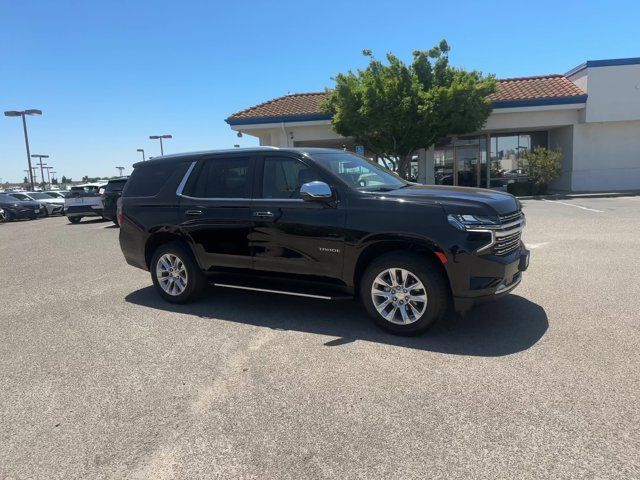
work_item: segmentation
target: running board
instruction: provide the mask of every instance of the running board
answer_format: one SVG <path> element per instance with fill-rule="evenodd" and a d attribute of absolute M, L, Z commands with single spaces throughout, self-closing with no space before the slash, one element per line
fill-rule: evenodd
<path fill-rule="evenodd" d="M 346 295 L 322 295 L 283 290 L 278 290 L 254 287 L 213 282 L 212 285 L 218 287 L 237 289 L 252 291 L 269 293 L 285 295 L 302 297 L 326 300 L 336 300 L 353 299 L 353 297 Z"/>

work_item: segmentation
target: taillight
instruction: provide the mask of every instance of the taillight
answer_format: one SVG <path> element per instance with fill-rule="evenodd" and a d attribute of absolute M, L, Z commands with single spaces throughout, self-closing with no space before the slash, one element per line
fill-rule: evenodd
<path fill-rule="evenodd" d="M 117 201 L 117 214 L 118 224 L 121 225 L 122 225 L 123 219 L 123 215 L 122 202 L 120 197 Z"/>

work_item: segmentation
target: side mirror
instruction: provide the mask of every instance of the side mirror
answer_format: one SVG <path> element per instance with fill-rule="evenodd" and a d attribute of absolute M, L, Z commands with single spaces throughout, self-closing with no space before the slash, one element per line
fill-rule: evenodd
<path fill-rule="evenodd" d="M 303 201 L 329 201 L 333 199 L 333 193 L 329 185 L 324 182 L 318 181 L 313 181 L 308 183 L 303 184 L 300 189 L 300 195 Z"/>

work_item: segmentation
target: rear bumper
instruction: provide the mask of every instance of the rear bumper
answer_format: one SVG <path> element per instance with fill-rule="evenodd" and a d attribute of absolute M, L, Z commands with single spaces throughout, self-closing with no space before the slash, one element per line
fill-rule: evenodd
<path fill-rule="evenodd" d="M 116 217 L 117 213 L 116 209 L 107 208 L 103 208 L 102 215 L 105 219 L 113 221 Z"/>
<path fill-rule="evenodd" d="M 452 288 L 453 292 L 454 307 L 456 311 L 463 313 L 470 309 L 474 304 L 500 298 L 511 292 L 521 283 L 523 276 L 529 265 L 530 252 L 522 245 L 520 249 L 509 256 L 501 257 L 490 256 L 483 258 L 478 257 L 476 261 L 471 261 L 466 270 L 468 274 L 465 281 L 458 279 L 457 289 Z"/>
<path fill-rule="evenodd" d="M 64 208 L 64 214 L 68 217 L 75 217 L 80 216 L 84 217 L 91 216 L 102 216 L 103 211 L 101 207 L 83 206 L 72 206 Z"/>

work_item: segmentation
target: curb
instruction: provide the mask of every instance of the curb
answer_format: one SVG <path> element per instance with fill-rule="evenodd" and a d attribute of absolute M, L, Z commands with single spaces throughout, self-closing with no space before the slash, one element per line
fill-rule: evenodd
<path fill-rule="evenodd" d="M 640 195 L 640 191 L 634 190 L 635 191 L 617 192 L 604 192 L 560 194 L 562 193 L 545 195 L 525 196 L 517 196 L 516 198 L 523 200 L 534 200 L 557 199 L 587 198 L 612 198 L 619 197 L 636 196 Z"/>

